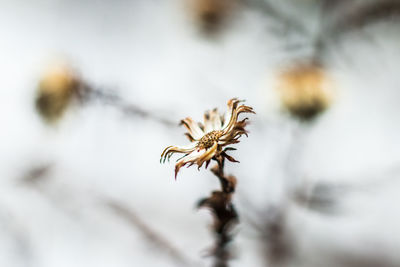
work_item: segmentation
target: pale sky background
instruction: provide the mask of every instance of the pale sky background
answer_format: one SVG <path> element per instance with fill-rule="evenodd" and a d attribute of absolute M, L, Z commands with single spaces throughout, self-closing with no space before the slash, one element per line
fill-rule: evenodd
<path fill-rule="evenodd" d="M 132 210 L 147 224 L 185 254 L 194 265 L 209 266 L 212 259 L 202 256 L 213 242 L 209 227 L 212 220 L 207 210 L 195 211 L 196 202 L 218 188 L 217 180 L 208 170 L 181 169 L 177 182 L 173 177 L 174 163 L 159 165 L 159 156 L 164 147 L 174 144 L 186 144 L 183 127 L 167 127 L 149 119 L 124 115 L 117 109 L 97 103 L 72 107 L 56 127 L 45 125 L 34 109 L 35 88 L 43 70 L 49 63 L 60 59 L 70 62 L 91 85 L 114 90 L 128 102 L 177 122 L 188 115 L 199 121 L 204 110 L 218 107 L 223 111 L 228 100 L 233 97 L 244 99 L 258 114 L 250 116 L 249 138 L 244 137 L 233 154 L 240 164 L 227 163 L 227 172 L 238 176 L 238 186 L 234 202 L 242 219 L 233 245 L 236 255 L 231 266 L 266 266 L 259 234 L 246 217 L 256 209 L 263 216 L 269 207 L 284 206 L 287 218 L 284 227 L 290 235 L 294 253 L 286 266 L 357 266 L 343 263 L 342 258 L 386 259 L 388 266 L 400 266 L 399 194 L 400 190 L 400 116 L 400 75 L 399 23 L 377 23 L 357 33 L 350 33 L 330 47 L 326 59 L 326 67 L 335 82 L 336 98 L 330 109 L 310 125 L 304 126 L 281 113 L 273 86 L 277 68 L 310 53 L 308 49 L 284 50 L 288 43 L 307 43 L 307 37 L 295 35 L 277 36 L 272 29 L 274 22 L 259 10 L 247 7 L 237 13 L 226 29 L 213 38 L 206 38 L 199 33 L 181 1 L 141 0 L 126 1 L 0 0 L 0 123 L 0 266 L 14 267 L 75 267 L 178 266 L 168 255 L 149 242 L 140 230 L 106 206 L 104 201 L 111 199 Z M 300 183 L 311 185 L 318 181 L 346 187 L 335 196 L 338 212 L 331 214 L 309 210 L 287 199 L 286 190 Z M 281 6 L 312 33 L 318 25 L 314 1 L 285 1 Z M 45 165 L 51 166 L 45 180 L 37 185 L 25 185 L 22 180 L 30 170 Z M 252 214 L 261 225 L 265 217 Z"/>

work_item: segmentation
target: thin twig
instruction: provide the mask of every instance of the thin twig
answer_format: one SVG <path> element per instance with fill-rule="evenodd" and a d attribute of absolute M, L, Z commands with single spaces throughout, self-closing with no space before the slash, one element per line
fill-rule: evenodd
<path fill-rule="evenodd" d="M 295 249 L 293 245 L 293 237 L 288 230 L 286 223 L 289 210 L 288 206 L 290 202 L 286 202 L 279 205 L 271 205 L 261 210 L 256 209 L 254 205 L 248 201 L 248 199 L 242 197 L 242 200 L 247 208 L 245 212 L 245 219 L 257 235 L 256 236 L 260 241 L 262 253 L 264 255 L 267 266 L 287 266 L 287 262 L 293 257 L 293 253 Z"/>
<path fill-rule="evenodd" d="M 334 26 L 333 30 L 337 32 L 345 32 L 363 27 L 373 23 L 394 18 L 400 18 L 400 1 L 396 0 L 382 0 L 371 3 L 361 6 L 357 6 L 341 17 L 339 21 Z"/>
<path fill-rule="evenodd" d="M 400 172 L 400 164 L 395 164 L 389 168 L 378 170 L 380 171 L 371 171 L 362 174 L 349 176 L 350 177 L 335 177 L 335 180 L 346 181 L 348 182 L 321 182 L 309 180 L 309 183 L 303 183 L 297 186 L 297 188 L 293 191 L 292 198 L 298 204 L 308 209 L 327 214 L 333 214 L 337 212 L 337 204 L 342 200 L 344 195 L 350 194 L 354 192 L 363 192 L 379 190 L 383 187 L 388 186 L 393 186 L 393 183 L 400 182 L 398 175 Z M 326 178 L 322 180 L 328 180 Z"/>
<path fill-rule="evenodd" d="M 178 266 L 197 266 L 194 262 L 188 259 L 184 252 L 181 251 L 175 247 L 164 237 L 158 233 L 148 225 L 131 209 L 122 205 L 122 204 L 99 195 L 100 196 L 93 196 L 93 199 L 100 199 L 107 207 L 141 231 L 149 242 L 155 245 L 159 250 L 165 252 Z M 48 175 L 52 165 L 46 164 L 32 169 L 20 180 L 21 182 L 43 194 L 53 204 L 67 212 L 74 217 L 78 215 L 75 209 L 70 209 L 67 202 L 59 198 L 60 194 L 54 195 L 45 185 L 50 181 Z"/>
<path fill-rule="evenodd" d="M 104 104 L 110 105 L 118 109 L 128 116 L 136 116 L 141 117 L 146 119 L 150 119 L 163 125 L 169 127 L 173 127 L 178 125 L 178 123 L 170 120 L 164 117 L 154 113 L 149 110 L 144 109 L 136 104 L 130 103 L 126 101 L 121 97 L 113 92 L 107 91 L 103 89 L 95 88 L 91 88 L 87 93 L 83 99 L 87 101 L 92 101 L 97 100 Z"/>
<path fill-rule="evenodd" d="M 289 29 L 295 32 L 303 34 L 307 32 L 305 28 L 298 21 L 294 19 L 289 15 L 282 12 L 271 3 L 271 1 L 265 0 L 242 0 L 243 3 L 249 7 L 261 12 L 265 14 L 270 18 L 271 18 L 276 22 L 282 25 L 287 29 L 289 30 Z"/>
<path fill-rule="evenodd" d="M 153 229 L 147 224 L 130 208 L 128 208 L 120 203 L 110 200 L 106 201 L 107 206 L 118 215 L 137 228 L 143 233 L 147 240 L 153 244 L 161 251 L 166 252 L 167 255 L 178 264 L 182 266 L 193 266 L 193 262 L 189 260 L 187 256 L 181 251 L 174 246 L 164 237 Z"/>
<path fill-rule="evenodd" d="M 320 31 L 320 33 L 314 42 L 316 58 L 323 55 L 328 46 L 332 45 L 332 41 L 338 41 L 343 35 L 352 31 L 358 30 L 363 27 L 382 21 L 389 21 L 395 18 L 400 19 L 400 1 L 396 0 L 383 0 L 381 1 L 377 1 L 363 5 L 347 4 L 343 4 L 347 9 L 341 8 L 339 17 L 338 15 L 335 21 Z"/>

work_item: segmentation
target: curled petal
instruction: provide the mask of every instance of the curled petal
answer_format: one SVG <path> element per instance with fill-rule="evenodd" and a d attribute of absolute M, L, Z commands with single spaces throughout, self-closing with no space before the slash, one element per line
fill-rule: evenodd
<path fill-rule="evenodd" d="M 192 141 L 196 141 L 194 137 L 189 133 L 185 133 L 184 135 L 190 140 L 188 141 L 194 142 Z"/>
<path fill-rule="evenodd" d="M 237 110 L 237 114 L 239 115 L 241 113 L 251 113 L 255 114 L 255 113 L 252 107 L 247 106 L 243 105 L 242 105 L 238 107 Z"/>
<path fill-rule="evenodd" d="M 232 118 L 234 114 L 235 110 L 239 102 L 241 101 L 236 98 L 234 98 L 229 100 L 227 106 L 228 104 L 228 110 L 226 114 L 225 113 L 224 123 L 222 127 L 222 128 L 226 128 L 231 121 Z"/>
<path fill-rule="evenodd" d="M 213 146 L 211 147 L 204 153 L 198 158 L 196 163 L 197 163 L 199 169 L 203 164 L 203 163 L 211 159 L 216 154 L 218 146 L 218 142 L 214 142 Z"/>
<path fill-rule="evenodd" d="M 209 132 L 213 131 L 213 126 L 210 113 L 209 111 L 206 111 L 203 117 L 204 119 L 204 131 L 205 133 L 209 133 Z"/>
<path fill-rule="evenodd" d="M 231 132 L 234 128 L 237 123 L 238 115 L 241 113 L 255 113 L 252 108 L 244 105 L 237 107 L 237 104 L 240 102 L 233 102 L 232 107 L 233 107 L 232 112 L 229 122 L 225 122 L 225 126 L 226 125 L 223 129 L 223 133 L 225 134 Z M 245 122 L 245 120 L 239 122 L 239 125 L 246 125 Z"/>
<path fill-rule="evenodd" d="M 215 109 L 211 111 L 210 116 L 211 123 L 212 125 L 212 129 L 215 130 L 221 130 L 222 126 L 222 124 L 220 116 L 217 109 L 215 107 Z"/>
<path fill-rule="evenodd" d="M 182 123 L 187 129 L 192 138 L 196 140 L 200 139 L 204 134 L 204 132 L 194 120 L 189 117 L 187 117 L 181 121 L 181 125 Z"/>
<path fill-rule="evenodd" d="M 193 151 L 197 145 L 197 144 L 198 143 L 194 142 L 189 145 L 180 147 L 176 146 L 169 146 L 166 148 L 164 150 L 161 155 L 160 162 L 165 162 L 167 158 L 169 159 L 172 155 L 174 153 L 189 153 Z"/>
<path fill-rule="evenodd" d="M 206 160 L 206 164 L 205 168 L 207 169 L 209 165 L 210 161 L 209 159 L 207 162 Z"/>
<path fill-rule="evenodd" d="M 224 152 L 222 154 L 223 158 L 224 157 L 230 161 L 232 162 L 239 163 L 241 163 L 235 159 L 231 156 L 227 154 Z"/>
<path fill-rule="evenodd" d="M 185 166 L 186 164 L 190 163 L 189 167 L 190 166 L 193 165 L 201 154 L 204 153 L 205 150 L 204 149 L 200 150 L 196 149 L 197 150 L 194 150 L 190 153 L 186 155 L 177 162 L 175 166 L 175 180 L 177 177 L 177 175 L 181 167 Z"/>
<path fill-rule="evenodd" d="M 198 122 L 198 126 L 199 126 L 203 133 L 205 133 L 205 129 L 204 125 L 200 122 Z"/>
<path fill-rule="evenodd" d="M 236 139 L 231 139 L 220 141 L 220 145 L 221 147 L 233 144 L 239 143 L 240 141 L 239 142 L 238 137 L 234 138 Z"/>
<path fill-rule="evenodd" d="M 247 122 L 248 118 L 246 116 L 246 118 L 242 120 L 237 122 L 236 125 L 236 127 L 244 128 L 248 123 Z"/>

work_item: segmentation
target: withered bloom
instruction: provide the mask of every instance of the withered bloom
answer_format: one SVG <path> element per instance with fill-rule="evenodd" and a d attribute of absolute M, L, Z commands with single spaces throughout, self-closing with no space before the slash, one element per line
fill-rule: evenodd
<path fill-rule="evenodd" d="M 176 162 L 175 169 L 175 179 L 180 168 L 189 163 L 188 167 L 197 164 L 199 169 L 205 162 L 207 167 L 211 159 L 225 158 L 233 162 L 238 162 L 226 153 L 226 151 L 235 149 L 227 146 L 232 144 L 239 143 L 239 138 L 243 135 L 247 135 L 246 127 L 248 118 L 238 121 L 239 114 L 244 113 L 255 113 L 251 107 L 243 105 L 239 105 L 242 101 L 235 98 L 228 101 L 228 111 L 224 116 L 220 115 L 217 109 L 204 113 L 204 124 L 195 122 L 190 116 L 180 122 L 187 128 L 188 132 L 185 134 L 191 142 L 188 146 L 169 146 L 161 153 L 161 161 L 164 162 L 168 159 L 175 153 L 186 154 Z"/>
<path fill-rule="evenodd" d="M 282 106 L 292 115 L 297 118 L 305 120 L 313 119 L 327 109 L 331 103 L 332 99 L 332 84 L 325 70 L 320 66 L 314 63 L 304 63 L 295 65 L 281 72 L 278 78 L 277 88 L 280 95 Z"/>
<path fill-rule="evenodd" d="M 49 122 L 53 122 L 59 119 L 64 113 L 71 101 L 73 97 L 79 94 L 83 84 L 76 73 L 72 69 L 65 65 L 61 64 L 57 64 L 48 69 L 44 74 L 37 88 L 36 107 L 41 116 Z"/>
<path fill-rule="evenodd" d="M 222 26 L 223 26 L 224 22 L 229 16 L 232 12 L 236 2 L 235 0 L 190 0 L 191 8 L 199 25 L 204 32 L 209 33 L 215 32 L 217 30 Z"/>

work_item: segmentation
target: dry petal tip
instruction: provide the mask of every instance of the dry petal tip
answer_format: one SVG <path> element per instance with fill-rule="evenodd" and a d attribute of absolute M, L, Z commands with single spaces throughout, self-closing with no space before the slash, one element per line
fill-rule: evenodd
<path fill-rule="evenodd" d="M 182 166 L 177 164 L 175 167 L 175 177 L 174 175 L 175 181 L 177 180 L 177 176 L 179 171 L 181 167 Z"/>
<path fill-rule="evenodd" d="M 206 163 L 205 168 L 207 169 L 209 165 L 210 161 L 209 159 Z"/>

